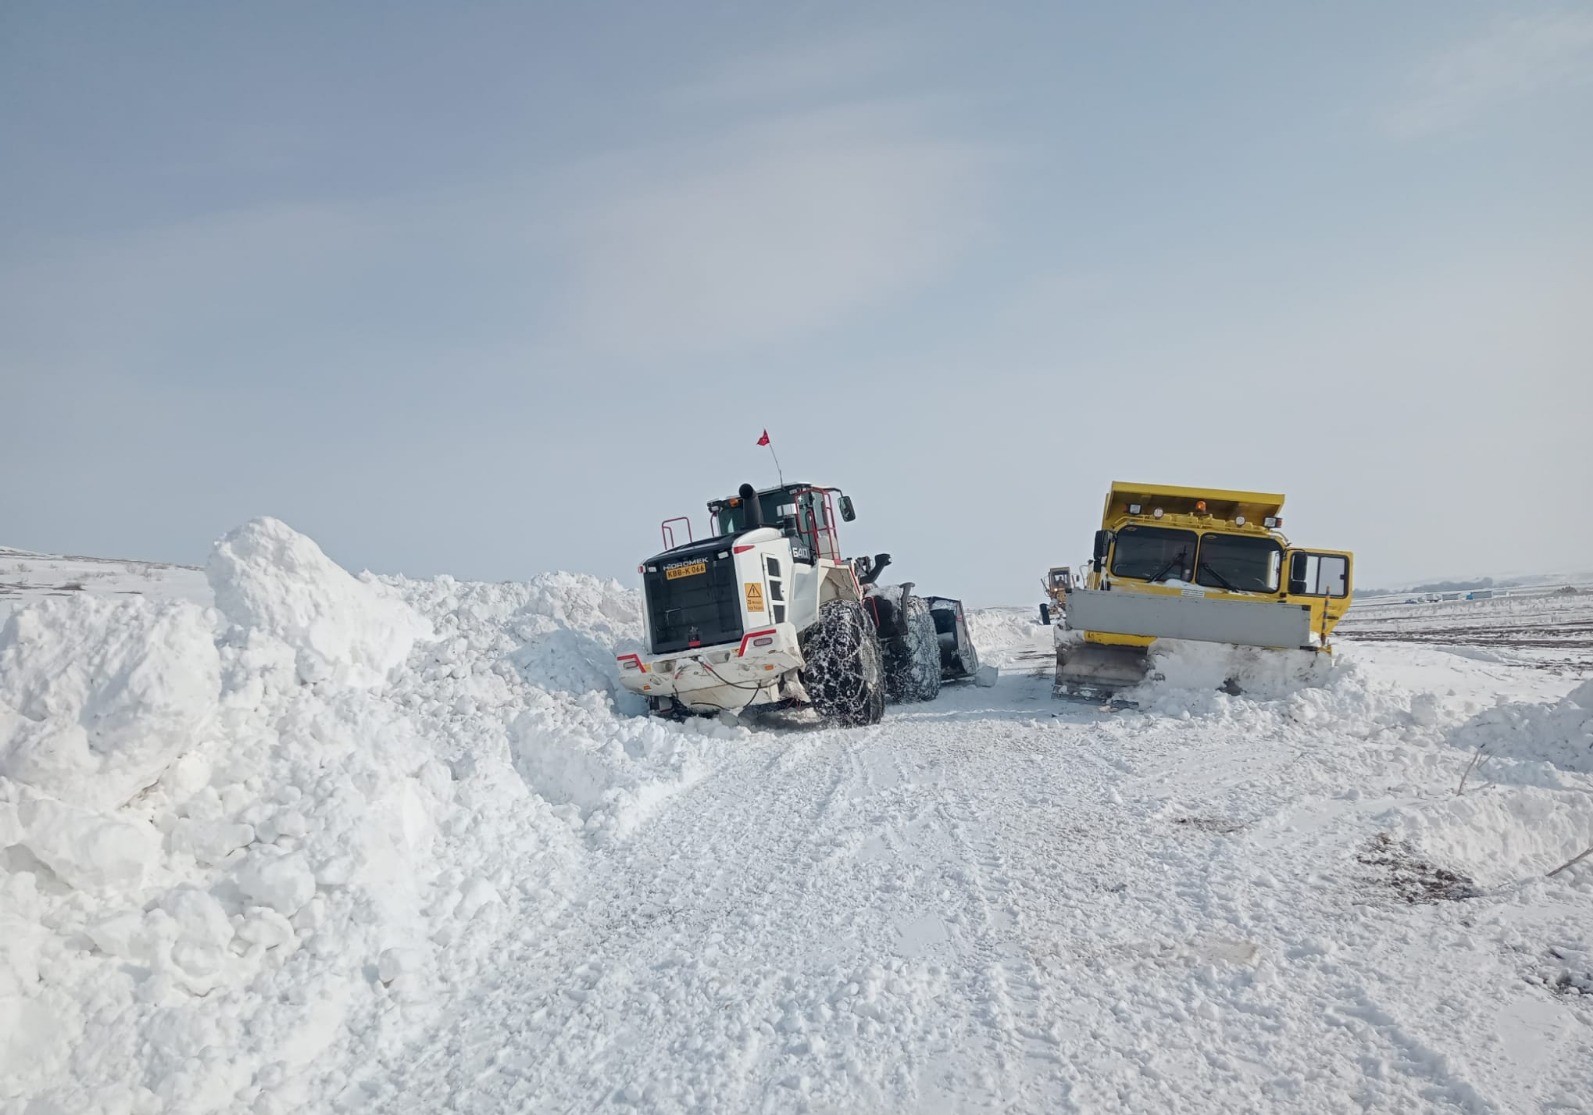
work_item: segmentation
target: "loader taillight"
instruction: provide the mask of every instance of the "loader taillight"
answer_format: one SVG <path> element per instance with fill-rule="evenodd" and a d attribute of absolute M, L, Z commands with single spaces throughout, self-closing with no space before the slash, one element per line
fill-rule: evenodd
<path fill-rule="evenodd" d="M 755 547 L 751 544 L 733 546 L 732 552 L 738 555 L 753 550 Z"/>
<path fill-rule="evenodd" d="M 772 645 L 775 639 L 766 636 L 752 640 L 752 645 L 756 647 L 762 647 Z"/>

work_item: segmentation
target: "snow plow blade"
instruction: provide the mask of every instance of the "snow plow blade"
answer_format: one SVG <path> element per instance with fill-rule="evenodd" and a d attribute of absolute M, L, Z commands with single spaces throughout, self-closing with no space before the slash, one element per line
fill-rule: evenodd
<path fill-rule="evenodd" d="M 1119 691 L 1132 688 L 1144 680 L 1148 669 L 1148 648 L 1141 646 L 1110 645 L 1071 640 L 1058 645 L 1055 691 L 1056 696 L 1085 700 L 1110 700 Z"/>

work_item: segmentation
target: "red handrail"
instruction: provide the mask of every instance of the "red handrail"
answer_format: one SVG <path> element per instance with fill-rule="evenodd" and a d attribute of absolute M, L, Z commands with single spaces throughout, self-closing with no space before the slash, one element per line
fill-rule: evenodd
<path fill-rule="evenodd" d="M 684 523 L 688 534 L 688 543 L 694 541 L 690 519 L 686 516 L 679 516 L 664 520 L 661 524 L 661 537 L 663 541 L 665 550 L 673 549 L 676 545 L 673 524 L 678 523 Z"/>

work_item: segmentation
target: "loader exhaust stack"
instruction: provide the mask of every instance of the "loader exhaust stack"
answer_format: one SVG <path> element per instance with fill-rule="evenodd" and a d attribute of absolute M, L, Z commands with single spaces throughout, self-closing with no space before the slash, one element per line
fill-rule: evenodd
<path fill-rule="evenodd" d="M 765 526 L 762 505 L 756 491 L 751 484 L 743 483 L 738 490 L 738 495 L 746 509 L 746 522 L 749 529 L 756 529 Z"/>

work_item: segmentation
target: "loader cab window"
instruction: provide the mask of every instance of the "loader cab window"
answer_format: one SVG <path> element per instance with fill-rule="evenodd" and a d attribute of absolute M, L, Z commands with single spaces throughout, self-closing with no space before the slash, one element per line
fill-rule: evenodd
<path fill-rule="evenodd" d="M 1276 592 L 1279 586 L 1282 563 L 1282 548 L 1277 542 L 1267 538 L 1234 536 L 1208 532 L 1202 537 L 1194 582 L 1206 587 L 1236 592 Z"/>
<path fill-rule="evenodd" d="M 733 498 L 714 503 L 713 507 L 718 536 L 729 536 L 746 530 L 749 519 L 746 508 L 738 498 Z M 789 504 L 789 496 L 783 491 L 759 493 L 758 497 L 762 508 L 764 525 L 780 527 L 781 506 Z"/>
<path fill-rule="evenodd" d="M 1313 595 L 1341 598 L 1349 595 L 1349 560 L 1345 555 L 1321 554 L 1300 551 L 1290 554 L 1290 595 Z"/>
<path fill-rule="evenodd" d="M 1113 576 L 1139 580 L 1160 582 L 1171 580 L 1191 581 L 1193 577 L 1197 545 L 1196 532 L 1166 528 L 1129 525 L 1117 530 L 1110 572 Z"/>

